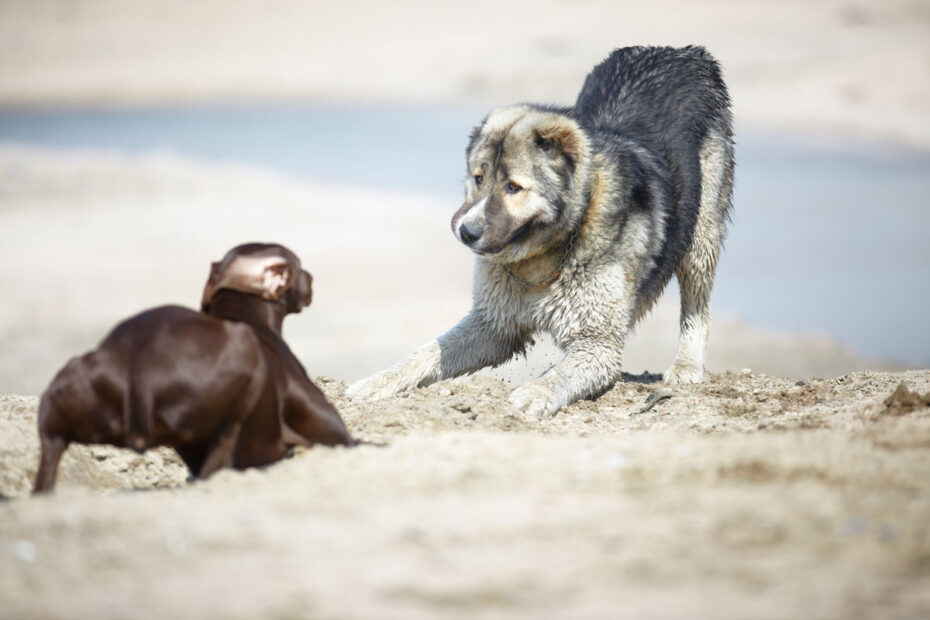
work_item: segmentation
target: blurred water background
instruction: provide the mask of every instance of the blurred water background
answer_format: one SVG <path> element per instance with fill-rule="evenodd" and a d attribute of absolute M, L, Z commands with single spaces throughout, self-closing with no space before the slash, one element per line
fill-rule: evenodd
<path fill-rule="evenodd" d="M 713 301 L 715 311 L 735 315 L 756 326 L 827 335 L 863 355 L 913 365 L 930 366 L 930 204 L 930 154 L 874 144 L 739 130 L 733 225 L 719 269 Z M 447 202 L 450 216 L 460 202 L 467 134 L 487 110 L 478 108 L 404 105 L 358 106 L 275 104 L 221 105 L 80 109 L 0 109 L 0 142 L 60 148 L 93 148 L 129 153 L 172 152 L 207 160 L 250 164 L 317 181 L 436 196 Z"/>

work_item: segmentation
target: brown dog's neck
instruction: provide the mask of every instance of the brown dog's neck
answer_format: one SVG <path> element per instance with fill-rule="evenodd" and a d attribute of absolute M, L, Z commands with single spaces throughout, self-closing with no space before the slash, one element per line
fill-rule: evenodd
<path fill-rule="evenodd" d="M 281 338 L 283 320 L 287 313 L 283 302 L 276 302 L 263 299 L 257 296 L 228 289 L 221 289 L 212 298 L 207 314 L 217 318 L 247 323 L 258 329 L 268 331 Z"/>

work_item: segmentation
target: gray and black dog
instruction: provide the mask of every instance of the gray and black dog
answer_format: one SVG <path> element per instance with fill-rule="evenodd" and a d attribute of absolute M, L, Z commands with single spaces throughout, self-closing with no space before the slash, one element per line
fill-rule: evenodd
<path fill-rule="evenodd" d="M 678 356 L 664 378 L 668 384 L 701 382 L 704 375 L 705 348 L 710 321 L 709 300 L 731 205 L 734 163 L 730 99 L 717 62 L 702 47 L 630 47 L 616 50 L 589 74 L 573 108 L 525 104 L 495 109 L 474 131 L 468 145 L 464 203 L 451 220 L 454 235 L 477 255 L 472 309 L 456 326 L 397 365 L 352 385 L 348 395 L 363 398 L 377 398 L 502 363 L 524 350 L 537 332 L 549 333 L 566 356 L 537 379 L 514 389 L 509 400 L 517 409 L 528 414 L 551 415 L 570 402 L 602 393 L 621 377 L 621 356 L 630 328 L 649 311 L 674 273 L 682 290 Z"/>

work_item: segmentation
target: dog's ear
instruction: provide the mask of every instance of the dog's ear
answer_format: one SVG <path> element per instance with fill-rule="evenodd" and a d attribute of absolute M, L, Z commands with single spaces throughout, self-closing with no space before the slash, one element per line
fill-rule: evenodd
<path fill-rule="evenodd" d="M 310 273 L 304 270 L 300 270 L 300 274 L 296 279 L 295 285 L 290 288 L 287 293 L 287 313 L 298 313 L 305 307 L 310 306 L 312 299 L 312 277 Z"/>
<path fill-rule="evenodd" d="M 580 126 L 573 120 L 561 115 L 552 114 L 543 119 L 536 127 L 536 143 L 539 148 L 550 157 L 554 158 L 561 154 L 565 156 L 574 166 L 586 159 L 588 151 L 588 140 Z"/>
<path fill-rule="evenodd" d="M 205 287 L 201 307 L 206 312 L 215 293 L 221 289 L 226 288 L 262 297 L 264 299 L 276 301 L 284 294 L 292 280 L 291 271 L 288 261 L 285 257 L 277 255 L 265 256 L 234 256 L 231 260 L 212 264 L 210 277 Z"/>

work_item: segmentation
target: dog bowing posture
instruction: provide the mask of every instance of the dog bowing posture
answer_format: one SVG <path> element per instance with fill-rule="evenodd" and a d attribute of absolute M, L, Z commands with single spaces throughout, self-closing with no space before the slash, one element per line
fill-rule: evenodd
<path fill-rule="evenodd" d="M 524 104 L 494 109 L 474 131 L 468 144 L 465 202 L 452 218 L 453 234 L 476 254 L 472 309 L 456 326 L 397 365 L 351 386 L 349 396 L 376 398 L 502 363 L 524 350 L 538 332 L 549 332 L 566 356 L 537 379 L 513 390 L 509 401 L 527 414 L 551 415 L 575 400 L 600 394 L 620 379 L 622 351 L 630 328 L 649 311 L 674 273 L 681 289 L 680 337 L 677 357 L 663 378 L 670 384 L 700 382 L 703 377 L 711 288 L 731 206 L 734 161 L 729 97 L 717 63 L 702 47 L 660 48 L 635 47 L 616 50 L 589 74 L 573 108 Z"/>
<path fill-rule="evenodd" d="M 302 269 L 298 257 L 281 245 L 247 244 L 231 249 L 219 263 L 214 263 L 203 294 L 202 313 L 178 306 L 164 306 L 144 312 L 117 325 L 96 350 L 70 360 L 53 380 L 41 399 L 39 411 L 41 454 L 34 492 L 52 489 L 60 459 L 69 443 L 106 443 L 139 451 L 160 445 L 173 446 L 194 476 L 204 478 L 223 467 L 243 468 L 266 465 L 281 459 L 293 445 L 356 445 L 337 412 L 311 380 L 281 337 L 282 322 L 286 314 L 299 312 L 311 302 L 311 275 Z"/>

